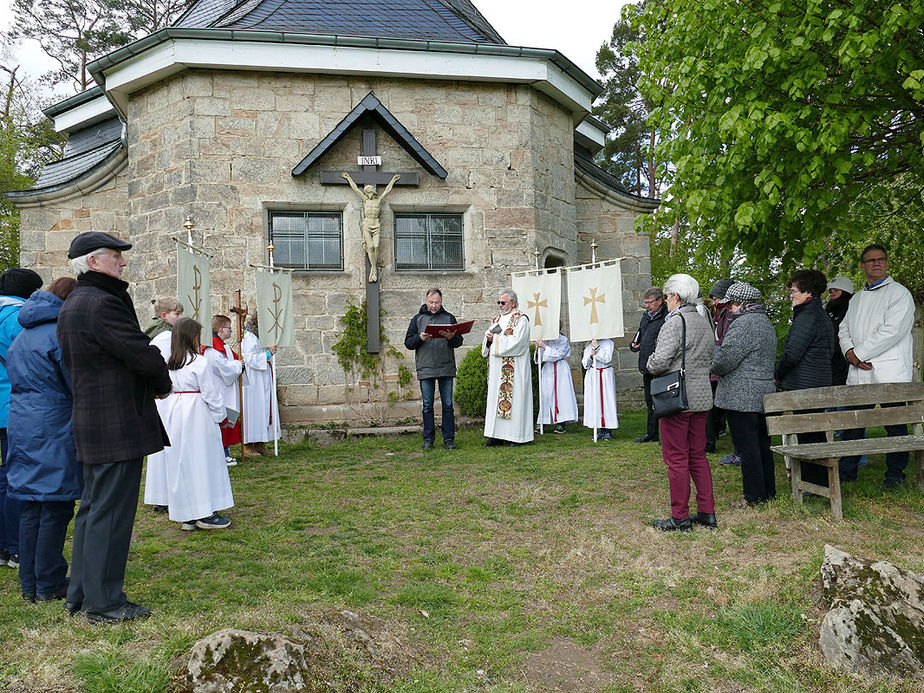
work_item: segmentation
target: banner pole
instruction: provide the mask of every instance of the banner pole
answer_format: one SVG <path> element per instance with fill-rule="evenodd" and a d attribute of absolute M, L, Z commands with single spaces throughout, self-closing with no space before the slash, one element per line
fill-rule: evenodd
<path fill-rule="evenodd" d="M 271 366 L 272 380 L 272 389 L 270 407 L 271 405 L 271 415 L 274 402 L 277 415 L 277 420 L 274 424 L 273 428 L 274 438 L 274 456 L 278 457 L 278 440 L 277 427 L 280 427 L 278 416 L 277 377 L 277 370 L 274 362 Z M 271 271 L 274 269 L 274 253 L 275 247 L 271 240 L 267 247 L 268 251 L 269 264 Z M 275 353 L 272 358 L 275 359 Z"/>
<path fill-rule="evenodd" d="M 241 289 L 235 291 L 236 304 L 230 308 L 231 312 L 236 314 L 238 331 L 238 344 L 242 366 L 242 373 L 239 379 L 238 386 L 240 402 L 240 412 L 239 417 L 241 432 L 241 463 L 244 463 L 246 454 L 243 434 L 245 418 L 244 405 L 243 382 L 243 368 L 244 364 L 243 355 L 242 344 L 244 328 L 244 318 L 246 314 L 246 308 L 242 307 L 242 300 Z"/>

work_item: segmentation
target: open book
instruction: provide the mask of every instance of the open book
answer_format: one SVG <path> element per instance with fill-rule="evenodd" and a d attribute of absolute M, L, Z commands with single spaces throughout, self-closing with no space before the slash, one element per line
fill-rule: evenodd
<path fill-rule="evenodd" d="M 425 332 L 435 337 L 439 337 L 443 331 L 451 331 L 454 335 L 463 335 L 469 333 L 474 325 L 474 320 L 464 322 L 455 324 L 433 324 L 429 325 L 425 328 Z"/>

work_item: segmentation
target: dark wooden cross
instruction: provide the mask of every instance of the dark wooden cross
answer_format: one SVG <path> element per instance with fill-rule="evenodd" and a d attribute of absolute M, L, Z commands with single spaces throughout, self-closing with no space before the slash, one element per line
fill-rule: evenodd
<path fill-rule="evenodd" d="M 362 172 L 349 174 L 360 188 L 365 185 L 379 186 L 388 184 L 396 172 L 381 172 L 377 170 L 381 163 L 381 158 L 376 151 L 376 131 L 371 128 L 364 128 L 362 134 L 362 148 L 358 163 L 362 168 Z M 380 313 L 379 282 L 368 282 L 368 276 L 371 268 L 365 252 L 364 277 L 366 292 L 367 336 L 367 352 L 372 353 L 379 353 L 381 349 L 380 340 Z M 327 185 L 349 185 L 342 176 L 342 172 L 320 170 L 320 183 Z M 420 176 L 415 172 L 400 172 L 396 186 L 418 186 Z"/>

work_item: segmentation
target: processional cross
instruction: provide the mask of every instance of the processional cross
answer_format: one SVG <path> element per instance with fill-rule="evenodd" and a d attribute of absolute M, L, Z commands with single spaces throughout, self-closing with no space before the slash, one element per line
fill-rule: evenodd
<path fill-rule="evenodd" d="M 419 182 L 418 173 L 405 173 L 381 172 L 376 169 L 382 165 L 382 157 L 376 153 L 376 130 L 367 127 L 362 133 L 362 149 L 357 161 L 363 171 L 351 174 L 320 170 L 320 183 L 330 185 L 350 185 L 363 200 L 364 216 L 362 222 L 365 256 L 367 330 L 367 351 L 377 354 L 380 350 L 380 332 L 379 285 L 377 279 L 377 266 L 380 222 L 381 202 L 394 186 L 417 186 Z M 377 185 L 387 185 L 385 190 L 380 196 L 376 192 Z"/>

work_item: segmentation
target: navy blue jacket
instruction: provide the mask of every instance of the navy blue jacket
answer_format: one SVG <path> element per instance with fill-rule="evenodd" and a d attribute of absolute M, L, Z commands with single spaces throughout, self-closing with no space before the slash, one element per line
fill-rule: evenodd
<path fill-rule="evenodd" d="M 9 494 L 23 501 L 65 501 L 79 499 L 83 488 L 81 466 L 77 461 L 71 424 L 72 412 L 71 382 L 62 362 L 61 352 L 56 335 L 56 323 L 63 300 L 46 291 L 36 291 L 22 306 L 18 319 L 24 329 L 14 341 L 7 354 L 8 371 L 12 389 L 8 428 L 9 443 L 8 470 Z"/>

